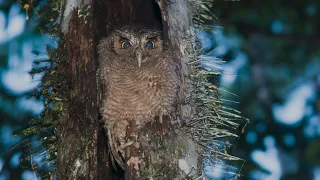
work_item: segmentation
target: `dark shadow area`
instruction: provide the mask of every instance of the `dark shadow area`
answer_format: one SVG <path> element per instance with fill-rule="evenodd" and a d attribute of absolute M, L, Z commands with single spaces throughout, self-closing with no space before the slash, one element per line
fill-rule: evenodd
<path fill-rule="evenodd" d="M 128 1 L 116 0 L 106 0 L 97 2 L 97 7 L 95 7 L 96 31 L 96 37 L 101 37 L 105 36 L 112 31 L 125 25 L 139 25 L 150 28 L 155 29 L 162 29 L 161 14 L 159 7 L 153 0 L 132 0 Z"/>

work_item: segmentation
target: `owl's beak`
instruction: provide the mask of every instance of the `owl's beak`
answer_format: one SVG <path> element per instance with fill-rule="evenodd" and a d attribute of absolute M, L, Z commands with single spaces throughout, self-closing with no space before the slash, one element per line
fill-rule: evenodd
<path fill-rule="evenodd" d="M 136 57 L 138 61 L 138 65 L 140 69 L 141 66 L 142 58 L 142 51 L 140 50 L 136 50 Z"/>

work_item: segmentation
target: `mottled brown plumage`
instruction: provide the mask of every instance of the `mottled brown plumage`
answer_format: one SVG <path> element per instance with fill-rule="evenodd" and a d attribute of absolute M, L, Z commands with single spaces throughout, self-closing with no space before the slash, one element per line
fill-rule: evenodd
<path fill-rule="evenodd" d="M 109 142 L 113 156 L 119 164 L 123 167 L 124 148 L 132 144 L 134 142 L 127 142 L 124 137 L 126 136 L 126 126 L 132 123 L 141 128 L 145 123 L 155 121 L 155 117 L 159 116 L 161 121 L 161 116 L 172 114 L 175 110 L 175 103 L 177 98 L 178 84 L 177 66 L 172 57 L 170 49 L 165 46 L 162 39 L 162 33 L 154 30 L 136 27 L 124 27 L 115 31 L 107 38 L 102 40 L 98 46 L 99 58 L 99 65 L 98 76 L 103 85 L 105 90 L 102 103 L 101 112 L 106 130 L 108 133 Z"/>

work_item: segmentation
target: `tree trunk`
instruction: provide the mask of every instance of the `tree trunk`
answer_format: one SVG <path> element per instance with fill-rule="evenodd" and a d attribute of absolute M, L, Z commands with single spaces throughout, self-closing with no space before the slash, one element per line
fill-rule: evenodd
<path fill-rule="evenodd" d="M 180 102 L 175 119 L 164 118 L 163 123 L 148 124 L 138 132 L 134 125 L 127 128 L 127 134 L 139 137 L 139 143 L 126 149 L 126 156 L 125 179 L 185 179 L 196 174 L 193 169 L 198 167 L 198 155 L 196 151 L 194 142 L 179 128 L 185 123 L 186 117 L 190 116 L 191 110 L 187 103 L 188 98 L 190 70 L 187 65 L 187 58 L 185 52 L 186 48 L 190 48 L 188 44 L 186 35 L 191 23 L 192 14 L 187 0 L 143 0 L 107 0 L 85 1 L 74 4 L 69 0 L 66 5 L 62 26 L 65 36 L 59 47 L 67 49 L 67 75 L 69 99 L 66 112 L 61 119 L 59 125 L 59 143 L 56 170 L 58 179 L 115 179 L 115 172 L 110 165 L 105 133 L 99 121 L 99 109 L 101 93 L 99 82 L 97 84 L 96 75 L 97 66 L 96 59 L 96 46 L 100 38 L 107 35 L 114 29 L 121 26 L 131 24 L 143 24 L 155 28 L 163 28 L 166 41 L 173 47 L 176 60 L 180 67 L 181 84 L 180 91 Z"/>
<path fill-rule="evenodd" d="M 72 9 L 68 17 L 70 20 L 68 23 L 68 28 L 64 38 L 60 45 L 60 48 L 65 48 L 67 52 L 66 58 L 67 64 L 66 69 L 69 97 L 69 101 L 67 107 L 67 112 L 61 119 L 59 125 L 59 143 L 56 169 L 57 179 L 103 179 L 111 176 L 111 168 L 109 167 L 108 158 L 106 150 L 106 140 L 104 133 L 99 124 L 98 117 L 96 74 L 95 51 L 95 38 L 94 23 L 90 20 L 91 16 L 81 17 L 79 12 L 83 7 L 88 11 L 83 13 L 91 12 L 90 3 L 84 6 Z"/>

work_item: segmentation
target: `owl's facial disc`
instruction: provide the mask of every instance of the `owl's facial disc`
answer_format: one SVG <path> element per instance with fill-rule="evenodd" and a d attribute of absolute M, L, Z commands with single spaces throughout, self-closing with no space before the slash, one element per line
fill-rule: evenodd
<path fill-rule="evenodd" d="M 161 32 L 157 31 L 148 30 L 134 29 L 136 30 L 128 29 L 124 29 L 122 30 L 117 30 L 113 37 L 113 48 L 118 55 L 122 55 L 120 56 L 127 61 L 122 61 L 127 63 L 130 67 L 139 68 L 139 69 L 143 66 L 153 66 L 159 59 L 159 55 L 163 54 L 163 42 Z"/>

